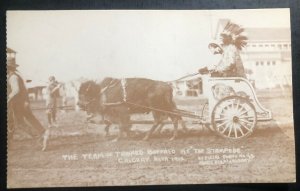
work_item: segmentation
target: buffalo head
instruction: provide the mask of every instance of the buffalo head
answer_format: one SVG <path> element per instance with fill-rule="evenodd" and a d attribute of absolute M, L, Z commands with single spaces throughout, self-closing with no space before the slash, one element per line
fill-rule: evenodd
<path fill-rule="evenodd" d="M 89 113 L 93 113 L 97 111 L 99 106 L 100 92 L 100 86 L 98 85 L 93 81 L 86 81 L 81 84 L 79 89 L 78 92 L 78 102 L 77 104 L 80 108 L 81 109 L 88 112 Z"/>

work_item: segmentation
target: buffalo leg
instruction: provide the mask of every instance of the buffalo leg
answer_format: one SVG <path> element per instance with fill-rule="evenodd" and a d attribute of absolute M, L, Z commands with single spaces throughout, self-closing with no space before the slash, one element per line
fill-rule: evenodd
<path fill-rule="evenodd" d="M 120 116 L 119 127 L 119 132 L 118 137 L 113 141 L 117 141 L 121 139 L 124 133 L 128 134 L 129 130 L 129 129 L 131 126 L 130 119 L 130 115 L 129 115 L 123 114 L 125 115 L 120 115 L 121 117 Z"/>
<path fill-rule="evenodd" d="M 124 132 L 124 127 L 121 122 L 120 124 L 119 122 L 118 127 L 119 125 L 119 131 L 118 136 L 114 139 L 111 141 L 114 142 L 118 141 L 122 138 L 123 130 Z"/>
<path fill-rule="evenodd" d="M 163 120 L 163 118 L 158 113 L 154 113 L 153 111 L 154 122 L 153 126 L 151 128 L 147 133 L 145 137 L 144 136 L 143 140 L 148 140 L 150 136 L 151 136 L 158 126 L 162 124 Z"/>
<path fill-rule="evenodd" d="M 105 127 L 105 137 L 108 137 L 109 135 L 109 130 L 110 124 L 107 124 Z"/>
<path fill-rule="evenodd" d="M 182 128 L 184 133 L 187 133 L 188 131 L 187 127 L 186 127 L 185 123 L 182 119 L 181 116 L 178 121 L 180 124 Z"/>
<path fill-rule="evenodd" d="M 105 129 L 105 137 L 108 137 L 110 135 L 109 132 L 109 128 L 112 124 L 110 121 L 106 120 L 104 120 L 105 126 L 106 124 Z"/>
<path fill-rule="evenodd" d="M 164 127 L 165 123 L 162 122 L 154 131 L 153 133 L 158 132 L 160 135 L 162 132 L 162 128 Z"/>
<path fill-rule="evenodd" d="M 151 128 L 147 133 L 145 137 L 144 136 L 143 140 L 148 140 L 150 136 L 160 123 L 159 122 L 155 122 Z"/>
<path fill-rule="evenodd" d="M 120 128 L 119 133 L 117 139 L 118 140 L 122 139 L 123 135 L 126 135 L 126 137 L 129 137 L 130 131 L 130 129 L 131 125 L 126 123 L 127 124 L 120 124 L 119 126 L 119 130 Z"/>
<path fill-rule="evenodd" d="M 124 117 L 122 119 L 123 127 L 122 125 L 123 133 L 126 134 L 126 137 L 130 137 L 131 127 L 130 115 L 123 115 Z"/>
<path fill-rule="evenodd" d="M 121 140 L 122 137 L 125 131 L 123 130 L 125 130 L 125 126 L 121 123 L 119 125 L 119 132 L 117 138 L 112 141 L 115 142 Z"/>
<path fill-rule="evenodd" d="M 173 135 L 170 139 L 170 140 L 174 140 L 178 135 L 178 117 L 170 116 L 172 117 L 170 117 L 173 123 L 174 129 Z"/>

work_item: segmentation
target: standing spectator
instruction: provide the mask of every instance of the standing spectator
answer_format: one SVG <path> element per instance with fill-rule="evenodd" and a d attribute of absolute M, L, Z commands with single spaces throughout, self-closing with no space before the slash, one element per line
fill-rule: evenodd
<path fill-rule="evenodd" d="M 57 104 L 59 96 L 59 90 L 61 86 L 61 84 L 57 82 L 54 76 L 50 76 L 49 79 L 49 84 L 47 87 L 47 98 L 46 102 L 47 110 L 48 126 L 51 127 L 53 126 L 56 127 L 58 126 L 56 122 Z"/>
<path fill-rule="evenodd" d="M 46 132 L 42 125 L 36 118 L 33 114 L 30 105 L 29 100 L 28 93 L 23 80 L 21 76 L 17 73 L 17 69 L 18 65 L 14 62 L 7 62 L 7 92 L 8 98 L 7 96 L 8 118 L 8 131 L 12 131 L 16 128 L 21 128 L 27 131 L 31 136 L 36 138 L 40 138 L 44 137 L 44 142 L 46 145 L 47 137 L 43 136 Z M 29 124 L 29 128 L 25 129 Z"/>

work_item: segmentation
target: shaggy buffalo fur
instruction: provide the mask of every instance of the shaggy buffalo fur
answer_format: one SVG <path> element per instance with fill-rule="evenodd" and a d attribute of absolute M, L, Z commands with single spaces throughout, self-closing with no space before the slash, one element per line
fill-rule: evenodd
<path fill-rule="evenodd" d="M 152 112 L 154 120 L 153 126 L 143 139 L 148 139 L 155 129 L 159 127 L 161 130 L 164 120 L 169 117 L 174 125 L 174 132 L 171 139 L 173 139 L 177 136 L 178 122 L 180 122 L 185 131 L 186 128 L 180 116 L 175 113 L 176 105 L 173 100 L 172 87 L 167 82 L 158 81 L 142 78 L 130 78 L 122 79 L 106 78 L 99 83 L 92 81 L 83 82 L 79 90 L 79 106 L 83 109 L 90 113 L 96 114 L 96 113 L 100 114 L 113 123 L 117 123 L 121 129 L 118 138 L 121 138 L 123 133 L 129 131 L 131 124 L 130 119 L 130 115 L 136 113 L 147 113 Z"/>

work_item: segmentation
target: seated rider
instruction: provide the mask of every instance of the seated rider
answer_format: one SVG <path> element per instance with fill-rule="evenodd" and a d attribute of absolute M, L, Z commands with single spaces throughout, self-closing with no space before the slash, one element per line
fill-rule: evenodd
<path fill-rule="evenodd" d="M 246 44 L 247 37 L 241 35 L 243 29 L 239 26 L 233 23 L 229 23 L 225 26 L 224 31 L 220 34 L 222 42 L 220 46 L 218 43 L 210 43 L 208 46 L 214 55 L 221 54 L 221 59 L 217 64 L 199 69 L 199 74 L 204 74 L 211 73 L 211 77 L 241 77 L 246 78 L 243 64 L 240 55 L 240 51 Z"/>

